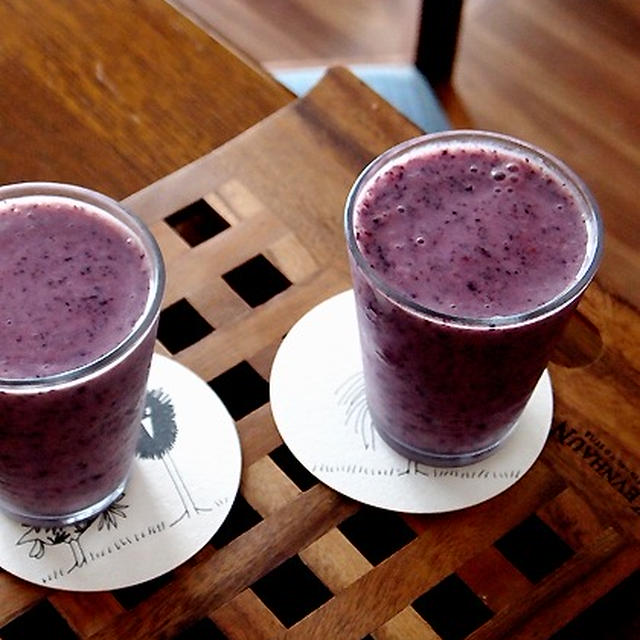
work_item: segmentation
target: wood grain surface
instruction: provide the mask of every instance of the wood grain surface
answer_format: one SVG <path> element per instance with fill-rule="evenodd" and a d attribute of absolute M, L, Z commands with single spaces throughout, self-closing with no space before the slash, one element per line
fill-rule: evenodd
<path fill-rule="evenodd" d="M 516 485 L 490 501 L 456 513 L 427 516 L 399 516 L 364 507 L 315 482 L 302 490 L 277 461 L 282 445 L 266 403 L 237 419 L 245 459 L 239 500 L 256 515 L 256 521 L 238 535 L 216 547 L 214 541 L 131 608 L 121 608 L 109 593 L 78 597 L 40 590 L 5 576 L 2 589 L 5 620 L 18 617 L 30 603 L 46 597 L 80 638 L 173 638 L 208 623 L 226 638 L 472 638 L 511 638 L 552 637 L 614 588 L 624 587 L 640 566 L 640 496 L 637 434 L 626 419 L 638 411 L 638 352 L 632 341 L 634 311 L 596 284 L 586 295 L 579 313 L 602 338 L 601 350 L 584 354 L 574 345 L 563 351 L 563 364 L 551 365 L 557 406 L 552 433 L 540 459 Z M 278 343 L 296 319 L 321 300 L 349 286 L 341 224 L 344 197 L 361 165 L 392 143 L 416 132 L 411 125 L 343 69 L 334 69 L 312 93 L 286 107 L 221 148 L 131 196 L 124 202 L 148 221 L 168 259 L 169 285 L 165 309 L 183 298 L 217 329 L 174 355 L 208 382 L 244 362 L 266 378 Z M 224 273 L 259 254 L 267 258 L 292 284 L 255 308 L 247 304 L 225 283 Z M 231 226 L 191 248 L 166 221 L 172 213 L 203 197 Z M 312 573 L 329 595 L 298 615 L 283 613 L 274 593 L 273 577 L 296 570 Z M 344 525 L 358 519 L 408 536 L 380 558 L 372 559 Z M 305 591 L 293 582 L 279 585 L 290 599 L 305 602 Z M 637 623 L 630 611 L 617 622 L 616 633 Z M 471 626 L 453 630 L 445 624 L 457 619 Z M 477 619 L 465 612 L 476 606 L 483 614 Z M 450 611 L 444 624 L 437 611 Z"/>
<path fill-rule="evenodd" d="M 576 138 L 550 116 L 555 101 L 528 82 L 514 85 L 514 120 L 499 119 L 496 109 L 508 99 L 509 86 L 482 86 L 470 58 L 495 64 L 506 32 L 490 41 L 492 25 L 499 25 L 505 16 L 490 9 L 498 5 L 479 1 L 478 30 L 461 51 L 479 101 L 460 107 L 477 122 L 500 125 L 555 150 L 592 177 L 608 223 L 608 256 L 601 275 L 589 289 L 551 365 L 556 402 L 552 433 L 540 459 L 519 483 L 493 500 L 460 512 L 433 516 L 397 515 L 363 507 L 316 482 L 302 482 L 281 441 L 264 395 L 243 393 L 223 400 L 246 403 L 236 416 L 243 450 L 243 484 L 224 530 L 183 566 L 131 593 L 63 593 L 35 586 L 0 571 L 0 639 L 23 637 L 32 617 L 43 616 L 62 638 L 328 638 L 381 640 L 479 638 L 633 639 L 640 635 L 637 607 L 640 521 L 640 361 L 635 240 L 638 227 L 632 190 L 625 193 L 601 176 L 600 166 L 623 168 L 622 181 L 633 183 L 624 166 L 609 157 L 636 159 L 631 145 L 609 143 L 609 128 L 587 128 Z M 169 269 L 163 315 L 178 302 L 196 310 L 215 330 L 174 352 L 162 342 L 157 345 L 213 385 L 229 371 L 268 381 L 271 363 L 283 335 L 306 310 L 349 285 L 341 223 L 345 195 L 363 164 L 388 146 L 418 131 L 346 71 L 335 68 L 309 96 L 295 101 L 271 80 L 242 64 L 163 3 L 114 1 L 129 18 L 112 31 L 92 27 L 77 45 L 84 54 L 66 60 L 57 50 L 76 20 L 108 19 L 106 4 L 61 1 L 54 12 L 49 4 L 14 1 L 1 5 L 0 14 L 33 39 L 28 47 L 9 34 L 0 44 L 0 60 L 7 87 L 0 95 L 2 122 L 11 122 L 0 157 L 3 180 L 47 178 L 80 182 L 119 197 L 135 192 L 124 202 L 148 221 L 162 248 Z M 230 271 L 261 256 L 291 283 L 253 307 L 224 279 Z M 171 215 L 202 199 L 229 225 L 225 230 L 193 244 L 180 234 Z M 578 32 L 561 29 L 562 5 L 541 0 L 558 19 L 554 39 L 608 36 L 618 21 Z M 547 28 L 539 29 L 520 60 L 532 75 L 552 83 L 551 72 L 531 63 L 536 42 L 549 43 Z M 626 35 L 618 52 L 631 74 L 635 63 L 624 54 L 635 45 Z M 528 101 L 539 106 L 540 119 L 526 119 L 520 107 Z M 127 42 L 137 58 L 110 56 Z M 634 4 L 615 0 L 620 15 L 628 15 Z M 573 97 L 567 68 L 564 77 L 566 102 Z M 595 3 L 587 2 L 587 14 L 596 22 Z M 598 95 L 586 112 L 610 98 Z M 145 45 L 135 43 L 135 33 L 145 33 Z M 154 82 L 161 107 L 152 105 Z M 500 78 L 512 72 L 504 61 Z M 601 159 L 595 146 L 611 151 Z M 289 604 L 276 597 L 283 588 Z M 139 131 L 131 114 L 143 119 Z M 526 13 L 524 1 L 511 4 Z"/>
<path fill-rule="evenodd" d="M 150 0 L 115 0 L 87 3 L 75 0 L 49 1 L 9 0 L 0 4 L 0 76 L 2 80 L 0 103 L 2 142 L 0 149 L 0 174 L 2 181 L 49 180 L 78 183 L 117 198 L 124 197 L 210 151 L 292 100 L 289 93 L 264 73 L 245 64 L 165 2 Z"/>
<path fill-rule="evenodd" d="M 413 59 L 422 0 L 394 0 L 393 4 L 385 0 L 325 0 L 320 3 L 313 0 L 273 0 L 267 3 L 257 0 L 171 0 L 172 4 L 191 18 L 204 29 L 240 53 L 268 68 L 361 63 L 404 63 Z"/>
<path fill-rule="evenodd" d="M 455 572 L 490 606 L 493 616 L 470 637 L 484 638 L 549 637 L 638 568 L 640 442 L 633 426 L 640 411 L 638 388 L 637 314 L 634 309 L 596 283 L 588 292 L 552 364 L 557 406 L 552 434 L 541 458 L 525 478 L 502 496 L 470 510 L 442 516 L 405 517 L 417 537 L 377 566 L 366 565 L 340 532 L 323 520 L 316 534 L 308 529 L 302 547 L 299 528 L 273 522 L 272 535 L 282 535 L 279 559 L 297 553 L 335 595 L 330 600 L 291 627 L 264 637 L 318 638 L 380 638 L 441 637 L 412 607 L 416 599 Z M 268 363 L 280 339 L 297 318 L 319 301 L 349 286 L 341 221 L 344 198 L 357 172 L 371 157 L 416 130 L 346 71 L 336 69 L 315 90 L 223 148 L 129 198 L 126 203 L 147 218 L 160 238 L 166 237 L 164 217 L 203 196 L 232 227 L 193 250 L 180 253 L 179 278 L 172 280 L 170 263 L 167 305 L 184 295 L 216 326 L 216 334 L 185 349 L 176 356 L 207 380 L 246 359 L 268 376 Z M 238 422 L 244 449 L 248 451 L 242 489 L 244 497 L 267 518 L 293 517 L 303 528 L 319 526 L 304 508 L 321 487 L 300 494 L 276 469 L 269 455 L 280 442 L 269 413 L 258 411 Z M 210 300 L 212 291 L 226 301 L 230 294 L 212 283 L 236 262 L 242 262 L 258 252 L 269 257 L 293 285 L 255 310 L 235 304 L 236 316 L 220 319 Z M 534 583 L 497 551 L 493 543 L 533 517 L 568 547 L 573 555 Z M 243 637 L 229 615 L 218 618 L 215 610 L 224 599 L 234 601 L 240 594 L 217 595 L 218 574 L 201 573 L 207 596 L 203 602 L 187 577 L 183 594 L 168 586 L 151 600 L 191 603 L 183 609 L 166 604 L 166 623 L 177 628 L 184 621 L 208 613 L 230 638 Z M 115 619 L 103 636 L 134 633 L 140 623 L 135 611 Z M 253 539 L 253 553 L 272 548 L 257 526 L 234 543 Z M 356 507 L 336 496 L 330 508 L 336 524 Z M 145 620 L 152 607 L 147 605 L 138 612 Z M 256 621 L 263 607 L 254 601 Z M 206 310 L 198 305 L 201 298 L 209 298 Z M 144 626 L 137 637 L 156 631 Z M 496 580 L 496 567 L 505 567 Z"/>

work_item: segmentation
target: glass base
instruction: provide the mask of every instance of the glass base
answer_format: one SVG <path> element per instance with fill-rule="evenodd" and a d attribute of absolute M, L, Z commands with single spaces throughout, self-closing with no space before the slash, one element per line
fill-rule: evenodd
<path fill-rule="evenodd" d="M 48 528 L 66 526 L 93 517 L 105 509 L 122 494 L 129 478 L 125 478 L 112 492 L 98 502 L 84 508 L 68 514 L 58 514 L 36 515 L 17 511 L 0 503 L 0 510 L 13 519 L 25 524 Z"/>
<path fill-rule="evenodd" d="M 501 438 L 487 447 L 478 450 L 453 454 L 442 454 L 416 448 L 399 441 L 387 433 L 374 422 L 374 426 L 378 435 L 395 451 L 411 460 L 437 467 L 458 467 L 467 466 L 483 460 L 489 457 L 502 445 L 515 429 L 518 423 L 516 420 Z"/>

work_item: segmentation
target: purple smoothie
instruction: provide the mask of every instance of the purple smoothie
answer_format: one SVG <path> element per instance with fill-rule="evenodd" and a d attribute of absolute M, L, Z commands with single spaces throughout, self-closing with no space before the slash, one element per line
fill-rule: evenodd
<path fill-rule="evenodd" d="M 162 266 L 158 267 L 154 243 L 113 201 L 79 188 L 56 185 L 33 185 L 30 195 L 14 196 L 11 186 L 0 190 L 0 391 L 0 506 L 13 516 L 29 522 L 60 524 L 84 517 L 115 498 L 125 483 L 135 452 L 154 341 L 162 279 Z M 24 184 L 12 188 L 25 192 Z"/>
<path fill-rule="evenodd" d="M 596 243 L 599 220 L 586 191 L 566 167 L 541 156 L 541 152 L 511 139 L 465 132 L 426 137 L 391 151 L 365 170 L 351 194 L 346 214 L 368 402 L 374 423 L 384 439 L 407 456 L 439 465 L 466 464 L 487 455 L 507 437 L 529 398 L 547 362 L 551 350 L 594 270 L 600 253 Z"/>

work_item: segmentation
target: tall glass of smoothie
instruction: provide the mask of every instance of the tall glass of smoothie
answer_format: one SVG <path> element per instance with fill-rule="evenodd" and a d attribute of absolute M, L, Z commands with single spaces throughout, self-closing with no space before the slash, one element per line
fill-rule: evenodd
<path fill-rule="evenodd" d="M 165 277 L 162 258 L 156 242 L 142 222 L 104 195 L 76 186 L 53 183 L 24 183 L 0 187 L 0 510 L 23 522 L 45 526 L 63 525 L 95 515 L 120 495 L 125 485 L 135 454 Z"/>
<path fill-rule="evenodd" d="M 345 224 L 356 302 L 368 406 L 377 431 L 390 446 L 411 459 L 438 466 L 457 466 L 479 461 L 497 449 L 513 429 L 546 366 L 552 350 L 578 300 L 593 277 L 601 255 L 602 225 L 595 201 L 579 177 L 561 161 L 533 145 L 503 135 L 477 131 L 452 131 L 415 138 L 388 150 L 366 167 L 354 184 L 346 204 Z"/>

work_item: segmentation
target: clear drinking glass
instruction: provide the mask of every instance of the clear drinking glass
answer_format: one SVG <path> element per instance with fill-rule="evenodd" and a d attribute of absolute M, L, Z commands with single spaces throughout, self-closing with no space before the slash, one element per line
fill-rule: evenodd
<path fill-rule="evenodd" d="M 128 478 L 139 436 L 147 382 L 165 279 L 164 265 L 158 245 L 145 225 L 113 199 L 81 187 L 55 183 L 23 183 L 0 187 L 0 251 L 13 257 L 0 261 L 3 307 L 0 311 L 0 508 L 12 517 L 26 523 L 49 526 L 66 524 L 95 515 L 120 495 Z M 85 236 L 73 235 L 81 220 L 90 224 Z M 21 303 L 11 306 L 11 296 L 24 295 Z M 64 222 L 55 211 L 66 211 Z M 32 347 L 17 349 L 26 340 Z"/>
<path fill-rule="evenodd" d="M 512 431 L 548 361 L 551 351 L 598 266 L 602 250 L 602 223 L 595 200 L 579 177 L 561 161 L 531 144 L 504 135 L 479 131 L 452 131 L 426 135 L 399 144 L 372 161 L 356 180 L 346 202 L 345 225 L 356 303 L 368 406 L 377 431 L 390 446 L 410 458 L 437 466 L 456 466 L 478 461 L 492 453 Z M 567 267 L 564 250 L 580 257 L 569 283 L 548 295 L 543 289 Z M 500 236 L 493 215 L 499 210 L 501 217 L 525 220 Z M 579 213 L 574 227 L 554 222 L 568 207 Z M 522 249 L 523 256 L 515 267 L 505 268 L 508 252 Z M 517 311 L 508 311 L 508 296 L 524 296 Z M 525 284 L 510 288 L 499 277 L 507 278 L 505 271 Z M 424 222 L 426 216 L 441 215 L 437 229 Z M 433 286 L 428 303 L 423 302 L 425 289 Z M 534 268 L 534 256 L 548 255 Z M 540 222 L 528 229 L 529 218 Z M 426 180 L 419 189 L 416 181 Z"/>

